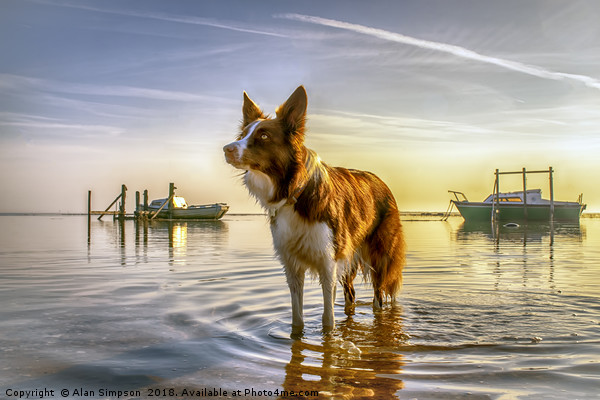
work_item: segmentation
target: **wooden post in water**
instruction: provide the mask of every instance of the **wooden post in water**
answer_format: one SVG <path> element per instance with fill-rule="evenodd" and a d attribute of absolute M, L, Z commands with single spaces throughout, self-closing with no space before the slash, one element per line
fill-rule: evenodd
<path fill-rule="evenodd" d="M 127 189 L 126 185 L 122 184 L 121 193 L 121 200 L 119 212 L 119 218 L 124 219 L 125 217 L 125 209 L 126 193 Z"/>
<path fill-rule="evenodd" d="M 148 211 L 148 191 L 146 188 L 143 193 L 143 202 L 144 200 L 143 207 L 144 207 L 143 209 L 144 211 Z"/>
<path fill-rule="evenodd" d="M 88 190 L 87 210 L 89 211 L 87 213 L 88 217 L 88 224 L 91 217 L 91 190 Z"/>
<path fill-rule="evenodd" d="M 523 192 L 524 212 L 524 217 L 526 221 L 528 219 L 527 200 L 527 195 L 526 176 L 526 169 L 525 166 L 522 170 L 523 176 Z"/>
<path fill-rule="evenodd" d="M 169 219 L 173 218 L 174 198 L 175 191 L 176 187 L 175 187 L 174 183 L 170 183 L 169 186 L 169 198 L 168 211 Z"/>
<path fill-rule="evenodd" d="M 91 238 L 91 190 L 88 190 L 88 196 L 87 205 L 88 209 L 87 218 L 87 227 L 88 241 L 88 245 L 90 244 Z"/>
<path fill-rule="evenodd" d="M 553 176 L 553 170 L 551 166 L 549 168 L 549 175 L 550 195 L 550 222 L 552 223 L 554 219 L 554 197 Z"/>
<path fill-rule="evenodd" d="M 138 212 L 139 214 L 140 208 L 140 192 L 138 191 L 136 191 L 136 206 L 135 211 L 136 209 L 136 216 Z"/>
<path fill-rule="evenodd" d="M 495 207 L 492 207 L 492 220 L 493 222 L 497 222 L 499 214 L 499 209 L 498 211 L 499 203 L 499 192 L 500 194 L 499 185 L 499 169 L 495 169 L 495 189 L 496 191 L 493 200 Z"/>

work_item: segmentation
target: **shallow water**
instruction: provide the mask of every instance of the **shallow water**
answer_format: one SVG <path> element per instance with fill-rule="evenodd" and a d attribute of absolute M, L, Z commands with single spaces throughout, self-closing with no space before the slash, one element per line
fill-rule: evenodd
<path fill-rule="evenodd" d="M 493 231 L 489 225 L 466 227 L 458 217 L 445 222 L 408 217 L 404 222 L 408 251 L 403 290 L 396 305 L 374 314 L 371 305 L 372 290 L 357 279 L 358 306 L 352 318 L 343 314 L 343 294 L 338 286 L 335 331 L 324 335 L 321 330 L 321 292 L 317 282 L 307 281 L 305 297 L 305 331 L 301 338 L 291 339 L 289 292 L 279 263 L 274 259 L 268 226 L 264 216 L 228 216 L 219 222 L 154 222 L 147 225 L 92 220 L 88 243 L 87 218 L 76 216 L 0 216 L 0 397 L 13 398 L 21 391 L 33 391 L 29 398 L 222 398 L 313 398 L 317 398 L 486 399 L 592 399 L 600 390 L 600 219 L 582 219 L 580 226 L 524 226 Z M 289 396 L 290 391 L 301 392 L 303 396 Z"/>

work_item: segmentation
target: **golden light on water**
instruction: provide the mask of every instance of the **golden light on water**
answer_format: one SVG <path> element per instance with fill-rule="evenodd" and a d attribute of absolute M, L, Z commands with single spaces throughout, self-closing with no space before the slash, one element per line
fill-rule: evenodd
<path fill-rule="evenodd" d="M 187 243 L 187 223 L 173 223 L 170 232 L 170 238 L 169 242 L 171 247 L 175 249 L 182 249 L 186 247 Z"/>

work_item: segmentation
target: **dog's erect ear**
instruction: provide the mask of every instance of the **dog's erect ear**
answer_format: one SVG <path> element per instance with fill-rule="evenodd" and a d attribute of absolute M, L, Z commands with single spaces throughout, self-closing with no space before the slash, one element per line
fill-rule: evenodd
<path fill-rule="evenodd" d="M 265 118 L 264 114 L 258 106 L 250 99 L 245 91 L 243 92 L 244 101 L 242 110 L 243 114 L 243 127 L 247 126 L 250 123 L 260 118 Z"/>
<path fill-rule="evenodd" d="M 281 121 L 286 131 L 290 133 L 298 133 L 302 134 L 304 132 L 305 120 L 307 105 L 307 95 L 303 86 L 299 86 L 292 94 L 276 111 L 277 119 Z"/>

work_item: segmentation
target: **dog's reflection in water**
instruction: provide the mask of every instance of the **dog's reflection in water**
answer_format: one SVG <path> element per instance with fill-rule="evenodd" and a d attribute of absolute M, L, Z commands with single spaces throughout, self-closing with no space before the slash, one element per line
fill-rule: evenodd
<path fill-rule="evenodd" d="M 287 396 L 281 398 L 316 398 L 310 391 L 319 391 L 318 398 L 346 399 L 359 398 L 371 398 L 393 399 L 398 398 L 396 392 L 404 387 L 400 376 L 404 364 L 403 358 L 398 349 L 408 341 L 408 336 L 403 330 L 400 306 L 387 308 L 373 315 L 350 316 L 339 323 L 334 331 L 324 334 L 320 343 L 312 343 L 306 338 L 298 338 L 293 341 L 291 348 L 291 359 L 285 369 L 286 374 L 282 389 L 288 393 L 295 392 L 296 396 Z"/>

